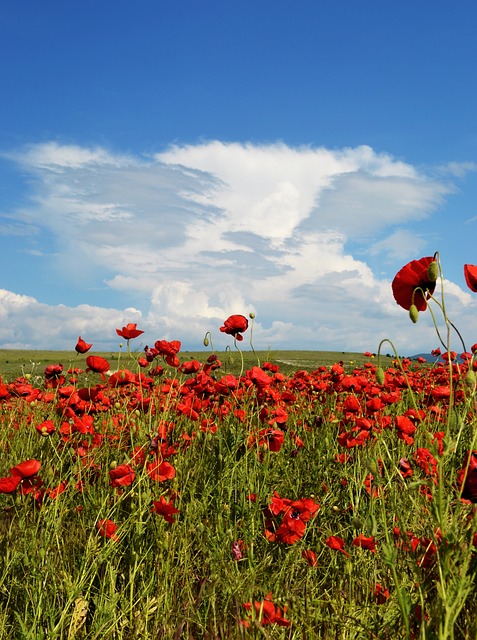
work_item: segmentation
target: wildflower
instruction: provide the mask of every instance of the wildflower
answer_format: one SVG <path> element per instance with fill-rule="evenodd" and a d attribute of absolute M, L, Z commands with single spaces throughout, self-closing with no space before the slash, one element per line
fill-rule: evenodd
<path fill-rule="evenodd" d="M 412 476 L 413 471 L 408 460 L 405 458 L 401 458 L 398 464 L 398 468 L 399 472 L 403 478 L 404 478 Z"/>
<path fill-rule="evenodd" d="M 99 356 L 88 356 L 86 359 L 86 363 L 87 367 L 86 372 L 91 371 L 96 373 L 100 373 L 104 381 L 104 374 L 110 371 L 110 367 L 109 362 L 105 359 Z"/>
<path fill-rule="evenodd" d="M 0 478 L 0 493 L 8 494 L 14 492 L 21 481 L 21 476 L 8 476 Z"/>
<path fill-rule="evenodd" d="M 277 541 L 287 544 L 293 544 L 303 537 L 306 528 L 306 524 L 316 513 L 321 507 L 310 498 L 303 499 L 291 502 L 289 505 L 284 507 L 285 511 L 282 522 L 277 530 L 275 535 Z"/>
<path fill-rule="evenodd" d="M 117 488 L 126 486 L 130 486 L 134 481 L 135 477 L 135 472 L 132 467 L 128 464 L 121 464 L 109 471 L 110 481 L 111 479 L 110 486 Z"/>
<path fill-rule="evenodd" d="M 103 537 L 116 541 L 120 540 L 116 533 L 118 527 L 114 522 L 108 519 L 101 519 L 96 524 L 99 534 Z"/>
<path fill-rule="evenodd" d="M 464 274 L 466 282 L 468 286 L 473 292 L 477 292 L 477 266 L 468 264 L 464 264 Z"/>
<path fill-rule="evenodd" d="M 91 349 L 92 345 L 85 342 L 80 336 L 75 347 L 75 349 L 78 354 L 82 354 L 85 353 Z"/>
<path fill-rule="evenodd" d="M 245 546 L 242 540 L 240 539 L 238 540 L 233 542 L 232 545 L 232 553 L 234 557 L 235 560 L 238 561 L 242 559 L 244 554 Z"/>
<path fill-rule="evenodd" d="M 180 366 L 180 362 L 176 354 L 180 351 L 181 346 L 181 342 L 176 340 L 170 341 L 163 340 L 155 341 L 155 348 L 160 356 L 161 354 L 168 365 L 176 368 Z"/>
<path fill-rule="evenodd" d="M 180 512 L 173 504 L 173 498 L 168 502 L 162 495 L 158 501 L 153 501 L 153 506 L 150 513 L 156 513 L 163 516 L 166 521 L 170 523 L 174 523 L 174 515 Z"/>
<path fill-rule="evenodd" d="M 116 329 L 117 335 L 127 340 L 128 341 L 137 337 L 145 332 L 137 329 L 137 324 L 130 323 L 120 329 Z"/>
<path fill-rule="evenodd" d="M 373 536 L 367 537 L 360 533 L 352 542 L 353 545 L 365 549 L 369 550 L 374 553 L 376 552 L 376 544 L 375 540 Z"/>
<path fill-rule="evenodd" d="M 436 281 L 429 281 L 428 270 L 429 265 L 434 261 L 434 257 L 424 257 L 419 260 L 414 260 L 405 265 L 396 275 L 392 283 L 392 288 L 394 297 L 398 305 L 407 310 L 410 310 L 411 306 L 415 305 L 418 311 L 423 311 L 427 308 L 427 304 L 426 300 L 432 295 L 435 289 Z"/>
<path fill-rule="evenodd" d="M 265 428 L 260 431 L 257 436 L 251 435 L 248 440 L 248 446 L 251 447 L 257 442 L 259 446 L 267 447 L 271 452 L 278 452 L 282 447 L 284 440 L 284 433 L 281 429 Z"/>
<path fill-rule="evenodd" d="M 318 566 L 318 562 L 317 559 L 316 554 L 314 551 L 310 550 L 303 550 L 302 553 L 302 558 L 307 562 L 310 567 L 314 567 Z"/>
<path fill-rule="evenodd" d="M 151 480 L 159 482 L 163 482 L 167 480 L 175 477 L 176 472 L 174 467 L 169 463 L 165 461 L 161 462 L 156 460 L 151 462 L 146 465 L 146 471 Z"/>
<path fill-rule="evenodd" d="M 329 536 L 325 541 L 325 543 L 330 549 L 342 552 L 347 558 L 349 555 L 344 549 L 344 541 L 341 537 L 335 536 Z"/>
<path fill-rule="evenodd" d="M 272 602 L 272 594 L 268 593 L 263 601 L 248 602 L 243 604 L 243 605 L 248 611 L 255 610 L 256 619 L 260 625 L 278 624 L 280 626 L 288 627 L 292 623 L 284 617 L 286 610 L 286 606 L 283 610 Z M 249 622 L 243 619 L 242 624 L 247 627 L 249 626 Z"/>
<path fill-rule="evenodd" d="M 224 325 L 220 327 L 220 331 L 233 336 L 236 340 L 241 341 L 243 340 L 243 336 L 240 334 L 247 330 L 248 326 L 248 321 L 246 317 L 242 315 L 232 315 L 224 321 Z"/>
<path fill-rule="evenodd" d="M 52 420 L 46 420 L 41 423 L 35 425 L 36 430 L 43 436 L 47 436 L 54 432 L 55 430 L 55 426 Z"/>
<path fill-rule="evenodd" d="M 375 586 L 374 595 L 376 604 L 384 604 L 388 599 L 390 595 L 389 590 L 378 583 L 376 583 Z"/>
<path fill-rule="evenodd" d="M 10 469 L 11 476 L 16 476 L 22 479 L 30 478 L 36 475 L 39 470 L 41 466 L 41 462 L 34 459 L 30 459 L 20 463 L 14 467 Z"/>

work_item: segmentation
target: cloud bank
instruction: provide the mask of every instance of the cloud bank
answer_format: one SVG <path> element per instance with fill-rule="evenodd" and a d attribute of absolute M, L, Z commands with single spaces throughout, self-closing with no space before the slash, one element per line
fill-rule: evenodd
<path fill-rule="evenodd" d="M 200 349 L 205 331 L 211 331 L 218 349 L 231 341 L 217 330 L 229 314 L 255 312 L 254 348 L 293 349 L 376 350 L 380 337 L 394 337 L 402 353 L 437 347 L 426 319 L 411 327 L 405 311 L 396 306 L 391 293 L 390 278 L 374 272 L 369 261 L 380 261 L 395 270 L 409 260 L 434 253 L 423 238 L 411 232 L 412 223 L 431 218 L 454 191 L 448 177 L 433 177 L 402 161 L 364 146 L 339 150 L 311 147 L 292 148 L 284 144 L 255 145 L 214 141 L 191 145 L 176 145 L 154 155 L 117 154 L 109 150 L 51 143 L 35 145 L 5 156 L 29 179 L 29 200 L 14 210 L 2 211 L 0 235 L 22 236 L 32 260 L 47 260 L 61 282 L 84 299 L 90 289 L 102 289 L 104 304 L 43 304 L 40 282 L 35 297 L 0 289 L 1 308 L 0 348 L 72 348 L 80 334 L 97 348 L 117 348 L 116 327 L 134 321 L 144 330 L 145 343 L 160 339 L 180 339 L 188 349 Z M 467 327 L 476 334 L 474 298 L 450 282 L 449 303 L 453 301 Z M 459 174 L 459 165 L 453 164 L 453 174 Z"/>

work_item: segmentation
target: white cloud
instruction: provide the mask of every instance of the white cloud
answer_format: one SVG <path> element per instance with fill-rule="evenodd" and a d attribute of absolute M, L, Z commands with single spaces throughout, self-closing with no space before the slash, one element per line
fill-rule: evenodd
<path fill-rule="evenodd" d="M 97 148 L 43 144 L 9 155 L 31 177 L 31 204 L 9 213 L 9 219 L 22 228 L 36 230 L 35 252 L 55 254 L 51 264 L 64 284 L 71 282 L 76 287 L 104 288 L 107 308 L 95 306 L 50 306 L 5 292 L 6 324 L 16 322 L 16 333 L 0 332 L 0 345 L 23 344 L 35 347 L 39 335 L 43 345 L 63 347 L 78 335 L 115 345 L 115 327 L 139 320 L 150 344 L 159 338 L 180 339 L 191 348 L 200 347 L 205 331 L 215 331 L 217 346 L 231 343 L 218 329 L 229 313 L 258 314 L 254 338 L 256 348 L 278 347 L 373 350 L 379 335 L 407 324 L 402 339 L 425 341 L 424 327 L 409 327 L 406 313 L 398 308 L 391 296 L 390 282 L 375 274 L 362 256 L 384 253 L 388 259 L 399 255 L 399 244 L 425 251 L 425 237 L 411 234 L 406 224 L 432 216 L 452 190 L 452 186 L 431 178 L 409 164 L 365 146 L 340 150 L 308 147 L 292 148 L 283 144 L 260 145 L 214 142 L 172 147 L 152 157 L 132 157 Z M 452 295 L 462 303 L 466 294 L 453 290 Z M 352 254 L 350 248 L 361 242 L 361 253 Z M 45 244 L 42 233 L 55 241 Z M 121 311 L 123 304 L 135 309 Z M 466 308 L 475 307 L 471 299 Z"/>

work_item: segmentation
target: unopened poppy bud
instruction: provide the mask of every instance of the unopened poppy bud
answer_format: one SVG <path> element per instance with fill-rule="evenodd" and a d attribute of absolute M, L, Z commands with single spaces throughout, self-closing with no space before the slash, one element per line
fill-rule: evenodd
<path fill-rule="evenodd" d="M 380 385 L 384 385 L 385 380 L 385 376 L 384 371 L 381 366 L 376 369 L 376 375 L 375 373 L 377 383 Z"/>
<path fill-rule="evenodd" d="M 417 308 L 414 304 L 410 306 L 409 311 L 409 316 L 411 320 L 413 323 L 417 323 L 418 319 L 418 315 L 419 313 Z"/>
<path fill-rule="evenodd" d="M 378 466 L 376 460 L 372 459 L 371 459 L 367 461 L 366 465 L 368 469 L 373 476 L 378 476 L 379 472 Z"/>
<path fill-rule="evenodd" d="M 466 375 L 465 378 L 465 383 L 468 387 L 473 388 L 475 387 L 476 383 L 476 375 L 474 371 L 473 370 L 469 370 Z"/>
<path fill-rule="evenodd" d="M 209 344 L 209 341 L 207 337 L 208 336 L 204 337 L 203 343 L 206 348 Z"/>
<path fill-rule="evenodd" d="M 427 271 L 428 280 L 431 282 L 436 282 L 438 275 L 438 266 L 437 261 L 433 260 L 428 266 Z"/>
<path fill-rule="evenodd" d="M 253 320 L 256 316 L 254 312 L 250 312 L 249 314 L 249 318 Z"/>

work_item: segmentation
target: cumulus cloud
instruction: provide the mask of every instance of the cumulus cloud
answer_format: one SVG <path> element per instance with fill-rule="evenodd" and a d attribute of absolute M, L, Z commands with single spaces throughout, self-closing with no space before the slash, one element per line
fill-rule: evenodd
<path fill-rule="evenodd" d="M 23 249 L 51 255 L 51 267 L 64 285 L 70 283 L 84 297 L 89 289 L 104 290 L 104 306 L 42 305 L 40 287 L 35 299 L 4 291 L 5 320 L 16 323 L 16 330 L 5 328 L 0 335 L 0 345 L 34 346 L 35 320 L 43 326 L 44 343 L 61 348 L 78 333 L 104 341 L 121 323 L 140 321 L 150 343 L 159 338 L 180 339 L 190 348 L 199 348 L 206 331 L 217 329 L 228 314 L 256 312 L 255 347 L 372 350 L 378 336 L 407 323 L 403 334 L 411 341 L 424 341 L 424 328 L 409 327 L 407 316 L 392 301 L 389 280 L 374 272 L 365 257 L 383 256 L 383 261 L 399 260 L 401 244 L 425 254 L 426 238 L 411 234 L 406 224 L 433 216 L 454 187 L 398 159 L 365 146 L 339 150 L 311 147 L 292 148 L 284 144 L 256 145 L 214 141 L 192 145 L 177 145 L 151 156 L 118 155 L 110 150 L 49 143 L 31 146 L 7 155 L 29 177 L 30 202 L 3 214 L 9 225 L 4 234 L 20 229 L 35 238 L 35 245 Z M 474 306 L 456 286 L 452 293 L 457 301 Z M 224 347 L 228 337 L 217 333 L 217 345 Z"/>

